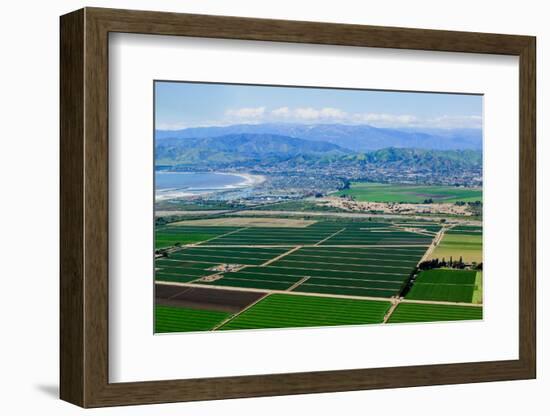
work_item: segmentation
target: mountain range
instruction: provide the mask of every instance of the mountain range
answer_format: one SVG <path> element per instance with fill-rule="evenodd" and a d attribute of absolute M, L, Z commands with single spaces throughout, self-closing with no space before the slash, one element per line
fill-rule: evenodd
<path fill-rule="evenodd" d="M 335 158 L 355 153 L 330 142 L 304 140 L 292 137 L 269 134 L 229 134 L 218 137 L 180 138 L 166 138 L 157 140 L 155 147 L 156 154 L 155 159 L 157 164 L 170 165 L 194 165 L 206 162 L 213 163 L 234 163 L 255 161 L 265 164 L 273 163 L 294 158 L 303 157 L 322 159 Z"/>
<path fill-rule="evenodd" d="M 307 168 L 311 172 L 324 172 L 328 171 L 349 172 L 354 170 L 364 172 L 374 169 L 390 169 L 396 171 L 428 171 L 443 174 L 451 173 L 455 174 L 465 171 L 475 171 L 482 168 L 482 152 L 474 149 L 448 150 L 441 150 L 391 147 L 364 152 L 354 151 L 329 142 L 306 140 L 293 137 L 271 134 L 229 134 L 216 137 L 182 138 L 169 137 L 157 140 L 155 146 L 155 161 L 157 166 L 195 169 L 232 168 L 243 168 L 254 170 L 283 172 L 288 171 L 302 171 Z"/>
<path fill-rule="evenodd" d="M 219 127 L 201 127 L 178 130 L 156 130 L 157 145 L 168 139 L 188 139 L 213 138 L 222 136 L 251 134 L 252 135 L 264 135 L 283 136 L 317 142 L 327 142 L 357 152 L 363 152 L 392 147 L 397 148 L 410 148 L 436 150 L 460 150 L 469 149 L 482 150 L 482 131 L 478 129 L 428 129 L 410 128 L 404 129 L 375 127 L 368 125 L 318 124 L 307 125 L 303 124 L 281 123 L 265 123 L 263 124 L 242 124 Z"/>

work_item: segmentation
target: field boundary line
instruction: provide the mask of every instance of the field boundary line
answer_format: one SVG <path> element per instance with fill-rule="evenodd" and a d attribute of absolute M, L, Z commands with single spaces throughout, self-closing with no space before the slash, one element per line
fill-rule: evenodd
<path fill-rule="evenodd" d="M 297 282 L 287 289 L 287 291 L 291 291 L 293 290 L 299 286 L 307 281 L 311 276 L 305 276 Z"/>
<path fill-rule="evenodd" d="M 231 231 L 227 233 L 216 236 L 210 239 L 199 242 L 196 243 L 191 245 L 187 245 L 186 247 L 193 247 L 201 245 L 210 241 L 216 240 L 216 239 L 230 235 L 250 228 L 251 227 L 245 227 L 235 230 Z"/>
<path fill-rule="evenodd" d="M 279 260 L 303 247 L 301 246 L 296 246 L 289 250 L 265 262 L 258 267 L 263 267 L 267 266 L 272 263 Z"/>
<path fill-rule="evenodd" d="M 446 228 L 444 226 L 435 236 L 432 240 L 432 242 L 422 257 L 417 264 L 418 265 L 427 260 L 442 240 L 445 233 Z"/>
<path fill-rule="evenodd" d="M 214 331 L 220 328 L 227 323 L 231 321 L 243 313 L 247 310 L 251 308 L 265 298 L 271 294 L 267 293 L 263 296 L 262 296 L 241 310 L 222 321 L 212 328 L 211 331 Z"/>
<path fill-rule="evenodd" d="M 338 231 L 319 241 L 312 246 L 318 246 L 329 239 L 342 232 L 346 230 L 346 226 Z"/>
<path fill-rule="evenodd" d="M 385 315 L 382 323 L 385 324 L 388 322 L 391 316 L 399 304 L 401 300 L 397 299 L 393 302 L 392 301 L 392 305 L 386 313 Z"/>
<path fill-rule="evenodd" d="M 400 303 L 423 304 L 445 305 L 454 306 L 479 307 L 483 307 L 483 304 L 478 304 L 462 302 L 437 301 L 428 300 L 424 300 L 402 299 Z"/>

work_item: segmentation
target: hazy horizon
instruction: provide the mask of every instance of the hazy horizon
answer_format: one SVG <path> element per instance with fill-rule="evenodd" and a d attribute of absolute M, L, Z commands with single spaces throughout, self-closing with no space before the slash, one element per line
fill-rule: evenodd
<path fill-rule="evenodd" d="M 381 128 L 418 129 L 481 129 L 482 122 L 483 97 L 479 95 L 446 93 L 385 91 L 348 89 L 204 83 L 155 81 L 155 118 L 156 130 L 176 130 L 205 127 L 225 127 L 233 125 L 284 124 L 317 125 L 321 124 L 364 125 Z"/>

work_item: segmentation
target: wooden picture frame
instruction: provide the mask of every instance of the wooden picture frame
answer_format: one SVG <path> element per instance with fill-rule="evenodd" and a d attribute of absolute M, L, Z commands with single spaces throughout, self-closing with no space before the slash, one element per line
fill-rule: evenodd
<path fill-rule="evenodd" d="M 535 50 L 535 37 L 523 36 L 291 21 L 92 8 L 86 8 L 62 16 L 60 21 L 61 37 L 61 158 L 60 335 L 60 398 L 83 407 L 94 407 L 312 393 L 525 379 L 536 378 L 536 291 L 535 287 L 536 245 Z M 519 326 L 519 359 L 515 360 L 281 374 L 125 383 L 110 383 L 108 377 L 108 140 L 108 35 L 112 32 L 355 46 L 508 55 L 519 56 L 520 181 Z"/>

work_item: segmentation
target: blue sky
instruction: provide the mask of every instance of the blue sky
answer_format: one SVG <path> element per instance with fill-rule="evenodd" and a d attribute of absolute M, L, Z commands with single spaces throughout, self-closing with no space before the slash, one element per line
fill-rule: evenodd
<path fill-rule="evenodd" d="M 379 127 L 422 128 L 481 128 L 482 120 L 482 97 L 478 95 L 469 95 L 334 89 L 280 87 L 241 85 L 193 83 L 156 81 L 155 86 L 155 120 L 157 129 L 180 129 L 192 127 L 275 122 L 314 124 L 322 123 L 367 124 Z"/>

